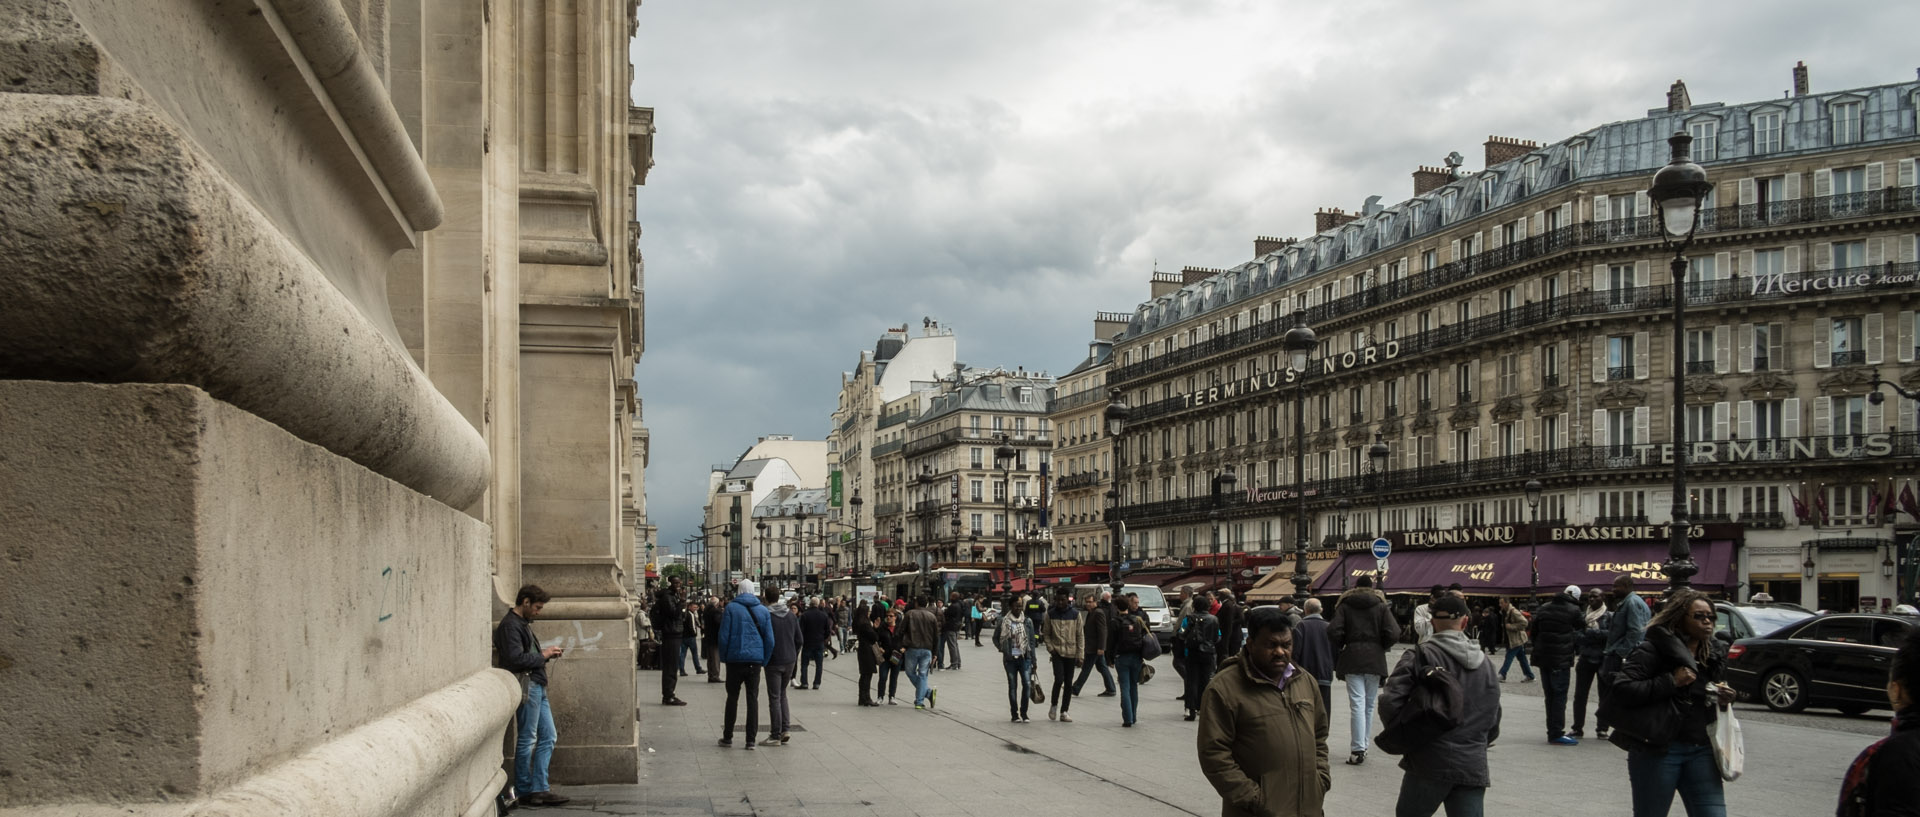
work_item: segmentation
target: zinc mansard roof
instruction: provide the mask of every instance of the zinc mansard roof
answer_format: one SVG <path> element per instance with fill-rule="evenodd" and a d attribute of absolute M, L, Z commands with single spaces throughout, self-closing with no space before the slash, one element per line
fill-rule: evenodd
<path fill-rule="evenodd" d="M 1229 306 L 1377 253 L 1382 254 L 1446 227 L 1580 183 L 1651 173 L 1669 160 L 1668 136 L 1708 121 L 1718 126 L 1713 155 L 1704 157 L 1697 149 L 1693 159 L 1704 166 L 1765 156 L 1785 157 L 1915 138 L 1920 81 L 1729 105 L 1708 102 L 1683 111 L 1652 110 L 1646 117 L 1603 125 L 1525 154 L 1270 253 L 1140 305 L 1118 341 L 1135 338 Z M 1860 138 L 1841 146 L 1833 142 L 1832 111 L 1837 105 L 1860 103 Z M 1754 119 L 1779 114 L 1779 150 L 1755 153 Z"/>
<path fill-rule="evenodd" d="M 1027 378 L 1009 377 L 1001 381 L 984 381 L 965 384 L 953 393 L 935 396 L 928 411 L 909 423 L 915 426 L 963 411 L 1046 414 L 1052 382 L 1049 378 Z M 1017 389 L 1028 389 L 1028 401 L 1021 402 Z"/>
<path fill-rule="evenodd" d="M 827 511 L 828 496 L 825 489 L 811 488 L 794 488 L 790 486 L 781 486 L 755 506 L 751 515 L 755 517 L 792 517 L 802 509 L 811 516 L 824 516 Z"/>

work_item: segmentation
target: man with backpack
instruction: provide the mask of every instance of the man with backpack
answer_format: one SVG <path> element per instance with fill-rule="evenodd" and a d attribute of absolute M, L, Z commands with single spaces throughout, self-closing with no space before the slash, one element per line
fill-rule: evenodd
<path fill-rule="evenodd" d="M 1155 638 L 1146 620 L 1138 611 L 1138 597 L 1130 593 L 1115 601 L 1116 614 L 1112 632 L 1113 646 L 1111 651 L 1118 676 L 1119 694 L 1124 728 L 1133 726 L 1137 718 L 1138 687 L 1145 662 L 1146 640 Z"/>
<path fill-rule="evenodd" d="M 1177 643 L 1185 669 L 1184 678 L 1184 693 L 1185 720 L 1195 720 L 1203 693 L 1214 674 L 1221 638 L 1219 620 L 1208 611 L 1208 605 L 1196 603 L 1179 623 Z"/>
<path fill-rule="evenodd" d="M 1383 687 L 1378 708 L 1386 728 L 1381 737 L 1383 750 L 1398 745 L 1393 739 L 1396 725 L 1422 714 L 1404 709 L 1425 706 L 1434 698 L 1416 695 L 1416 666 L 1438 667 L 1433 676 L 1442 676 L 1458 687 L 1460 708 L 1452 713 L 1434 713 L 1457 721 L 1457 725 L 1429 739 L 1408 740 L 1402 766 L 1404 772 L 1395 815 L 1431 815 L 1444 805 L 1448 815 L 1482 815 L 1485 791 L 1490 782 L 1487 749 L 1498 737 L 1501 716 L 1500 683 L 1488 656 L 1466 637 L 1462 629 L 1471 616 L 1465 601 L 1448 593 L 1429 602 L 1432 636 L 1404 655 Z"/>

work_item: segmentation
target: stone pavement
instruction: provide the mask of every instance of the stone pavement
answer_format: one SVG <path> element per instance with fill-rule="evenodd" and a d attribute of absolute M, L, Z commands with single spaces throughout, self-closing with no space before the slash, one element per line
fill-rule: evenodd
<path fill-rule="evenodd" d="M 932 673 L 941 706 L 925 713 L 912 710 L 910 692 L 899 707 L 858 708 L 852 656 L 830 662 L 822 690 L 789 691 L 796 722 L 791 743 L 743 751 L 744 734 L 736 733 L 733 749 L 716 747 L 724 705 L 724 686 L 690 674 L 678 687 L 688 707 L 660 707 L 656 673 L 641 673 L 641 784 L 562 788 L 574 802 L 545 811 L 633 815 L 1001 815 L 1042 810 L 1051 817 L 1080 815 L 1219 814 L 1220 802 L 1197 768 L 1194 723 L 1185 722 L 1176 700 L 1178 679 L 1165 658 L 1157 660 L 1157 680 L 1143 686 L 1140 722 L 1134 728 L 1120 728 L 1117 698 L 1098 698 L 1099 675 L 1089 680 L 1089 697 L 1073 699 L 1074 724 L 1049 722 L 1044 704 L 1031 709 L 1032 723 L 1009 724 L 1004 671 L 992 647 L 963 646 L 964 670 Z M 1487 814 L 1621 815 L 1627 812 L 1625 752 L 1598 740 L 1564 748 L 1545 745 L 1543 700 L 1530 694 L 1505 696 L 1504 735 L 1490 752 L 1495 776 L 1487 801 Z M 1794 817 L 1832 813 L 1843 768 L 1873 737 L 1757 721 L 1745 724 L 1749 774 L 1727 787 L 1731 815 Z M 1336 681 L 1330 752 L 1334 781 L 1326 812 L 1330 815 L 1389 815 L 1402 777 L 1392 756 L 1372 754 L 1365 766 L 1346 766 L 1348 729 L 1342 684 Z"/>

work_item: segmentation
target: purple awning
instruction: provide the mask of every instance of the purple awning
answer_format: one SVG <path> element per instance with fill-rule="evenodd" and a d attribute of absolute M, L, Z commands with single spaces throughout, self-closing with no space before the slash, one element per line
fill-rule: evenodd
<path fill-rule="evenodd" d="M 1425 593 L 1435 584 L 1446 586 L 1458 582 L 1468 594 L 1518 595 L 1529 592 L 1529 547 L 1506 545 L 1502 546 L 1404 551 L 1392 555 L 1384 588 L 1391 593 Z M 1619 573 L 1633 573 L 1637 589 L 1654 592 L 1668 583 L 1660 568 L 1667 558 L 1667 543 L 1567 544 L 1539 544 L 1539 590 L 1544 594 L 1556 593 L 1573 583 L 1585 588 L 1607 587 Z M 1716 541 L 1693 544 L 1692 555 L 1700 569 L 1691 582 L 1699 590 L 1722 590 L 1733 584 L 1733 542 Z M 1349 587 L 1356 576 L 1373 574 L 1377 564 L 1369 553 L 1349 553 L 1337 567 L 1321 576 L 1313 587 L 1317 594 L 1339 593 L 1345 571 Z"/>

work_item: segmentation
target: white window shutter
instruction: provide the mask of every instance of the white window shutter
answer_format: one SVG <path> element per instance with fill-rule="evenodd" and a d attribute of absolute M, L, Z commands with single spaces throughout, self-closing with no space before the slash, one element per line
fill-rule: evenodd
<path fill-rule="evenodd" d="M 1608 435 L 1608 412 L 1603 409 L 1595 409 L 1593 413 L 1593 419 L 1590 434 L 1591 444 L 1596 446 L 1609 445 L 1613 442 Z"/>
<path fill-rule="evenodd" d="M 1606 195 L 1597 195 L 1592 198 L 1593 208 L 1593 214 L 1591 220 L 1596 222 L 1608 220 L 1609 213 L 1608 208 L 1609 197 Z"/>
<path fill-rule="evenodd" d="M 1542 419 L 1537 417 L 1526 420 L 1526 426 L 1528 437 L 1528 444 L 1527 451 L 1541 451 L 1541 433 Z"/>
<path fill-rule="evenodd" d="M 1592 375 L 1593 382 L 1602 383 L 1607 381 L 1609 359 L 1608 358 L 1608 338 L 1604 336 L 1598 336 L 1593 346 Z"/>
<path fill-rule="evenodd" d="M 1900 362 L 1905 363 L 1914 361 L 1915 344 L 1914 325 L 1914 311 L 1903 311 L 1898 313 L 1896 320 L 1896 359 Z"/>
<path fill-rule="evenodd" d="M 1877 434 L 1883 432 L 1884 406 L 1867 400 L 1864 407 L 1865 433 L 1870 434 Z"/>
<path fill-rule="evenodd" d="M 1878 190 L 1884 188 L 1884 162 L 1874 162 L 1866 165 L 1865 170 L 1865 186 L 1868 191 Z"/>
<path fill-rule="evenodd" d="M 1828 396 L 1813 397 L 1813 430 L 1814 436 L 1830 436 L 1832 432 L 1831 406 L 1832 398 Z"/>
<path fill-rule="evenodd" d="M 1814 191 L 1813 196 L 1818 198 L 1832 195 L 1831 169 L 1816 169 L 1814 173 Z"/>
<path fill-rule="evenodd" d="M 1800 398 L 1786 398 L 1782 403 L 1781 437 L 1798 437 L 1800 433 L 1801 417 Z"/>
<path fill-rule="evenodd" d="M 1608 266 L 1603 263 L 1594 265 L 1592 276 L 1591 285 L 1592 290 L 1597 292 L 1608 290 L 1610 285 L 1609 278 L 1607 274 Z"/>
<path fill-rule="evenodd" d="M 1910 234 L 1899 237 L 1899 244 L 1898 259 L 1900 263 L 1913 263 L 1916 259 L 1916 236 Z"/>
<path fill-rule="evenodd" d="M 1525 219 L 1516 220 L 1516 240 L 1528 238 L 1529 233 L 1529 221 Z M 1536 224 L 1542 217 L 1539 213 L 1535 213 L 1532 218 L 1535 220 Z M 1538 233 L 1538 227 L 1536 226 L 1533 231 Z"/>
<path fill-rule="evenodd" d="M 1813 260 L 1813 266 L 1816 271 L 1833 269 L 1833 254 L 1831 242 L 1819 242 L 1814 245 Z"/>
<path fill-rule="evenodd" d="M 1468 429 L 1468 448 L 1467 457 L 1476 459 L 1482 456 L 1480 429 L 1478 426 Z"/>
<path fill-rule="evenodd" d="M 1863 327 L 1865 355 L 1865 362 L 1870 365 L 1878 365 L 1882 362 L 1884 351 L 1884 326 L 1883 313 L 1877 312 L 1872 312 L 1864 315 L 1862 323 Z"/>
<path fill-rule="evenodd" d="M 1799 200 L 1802 196 L 1802 174 L 1797 172 L 1784 173 L 1784 200 Z"/>
<path fill-rule="evenodd" d="M 1633 364 L 1635 368 L 1635 379 L 1648 379 L 1650 375 L 1650 332 L 1639 332 L 1634 335 L 1635 356 Z"/>
<path fill-rule="evenodd" d="M 1714 354 L 1715 372 L 1721 374 L 1731 372 L 1731 325 L 1720 325 L 1715 327 L 1714 334 Z"/>
<path fill-rule="evenodd" d="M 1560 222 L 1562 227 L 1567 227 L 1572 225 L 1573 221 L 1573 203 L 1569 202 L 1561 205 L 1560 209 L 1561 215 Z"/>
<path fill-rule="evenodd" d="M 1651 210 L 1650 197 L 1646 191 L 1635 191 L 1635 215 L 1641 217 L 1649 215 Z"/>
<path fill-rule="evenodd" d="M 1724 401 L 1714 403 L 1712 414 L 1713 420 L 1712 440 L 1724 440 L 1728 439 L 1729 423 L 1729 412 L 1730 404 Z"/>
<path fill-rule="evenodd" d="M 1459 439 L 1457 434 L 1447 434 L 1448 444 L 1448 462 L 1457 463 L 1461 461 L 1459 450 Z"/>
<path fill-rule="evenodd" d="M 1634 408 L 1635 443 L 1640 444 L 1651 444 L 1650 421 L 1650 407 L 1640 406 Z"/>
<path fill-rule="evenodd" d="M 1537 211 L 1531 215 L 1531 233 L 1537 235 L 1545 232 L 1544 223 L 1544 213 L 1541 211 Z"/>
<path fill-rule="evenodd" d="M 1901 159 L 1898 164 L 1897 177 L 1897 185 L 1904 187 L 1914 186 L 1916 175 L 1916 159 Z"/>
<path fill-rule="evenodd" d="M 1754 413 L 1753 400 L 1742 400 L 1737 403 L 1737 432 L 1739 439 L 1750 440 L 1754 438 Z"/>
<path fill-rule="evenodd" d="M 1784 273 L 1793 274 L 1802 272 L 1802 249 L 1798 244 L 1785 246 L 1783 255 L 1784 259 Z"/>
<path fill-rule="evenodd" d="M 1753 330 L 1753 324 L 1740 324 L 1738 331 L 1738 343 L 1739 349 L 1737 355 L 1738 371 L 1742 373 L 1752 372 L 1755 354 Z"/>
<path fill-rule="evenodd" d="M 1559 421 L 1556 425 L 1556 449 L 1564 449 L 1567 447 L 1567 438 L 1569 422 L 1567 413 L 1558 414 Z"/>
<path fill-rule="evenodd" d="M 1470 383 L 1466 384 L 1466 390 L 1473 393 L 1478 398 L 1481 384 L 1480 369 L 1481 361 L 1477 358 L 1470 361 L 1469 371 Z"/>
<path fill-rule="evenodd" d="M 1749 276 L 1754 275 L 1755 258 L 1753 249 L 1741 251 L 1739 272 L 1743 272 Z"/>
<path fill-rule="evenodd" d="M 1634 285 L 1640 288 L 1644 288 L 1650 285 L 1650 262 L 1646 260 L 1635 261 L 1634 270 Z"/>
<path fill-rule="evenodd" d="M 1870 267 L 1879 267 L 1885 264 L 1885 255 L 1883 239 L 1877 237 L 1865 239 L 1866 253 L 1866 264 Z"/>
<path fill-rule="evenodd" d="M 1757 204 L 1757 191 L 1755 180 L 1749 177 L 1738 180 L 1738 199 L 1737 203 L 1741 206 L 1751 206 Z"/>
<path fill-rule="evenodd" d="M 1450 261 L 1457 261 L 1461 259 L 1461 241 L 1457 239 L 1450 241 Z"/>
<path fill-rule="evenodd" d="M 1717 252 L 1715 256 L 1715 268 L 1714 272 L 1715 280 L 1727 280 L 1733 277 L 1733 271 L 1731 267 L 1731 254 L 1727 252 Z"/>
<path fill-rule="evenodd" d="M 1812 368 L 1829 368 L 1831 364 L 1831 356 L 1829 352 L 1829 343 L 1831 335 L 1831 319 L 1822 317 L 1816 319 L 1814 324 L 1813 353 Z"/>
<path fill-rule="evenodd" d="M 1457 390 L 1452 381 L 1454 380 L 1453 367 L 1449 366 L 1443 366 L 1438 377 L 1438 385 L 1445 399 L 1444 405 L 1452 406 L 1457 404 Z"/>

